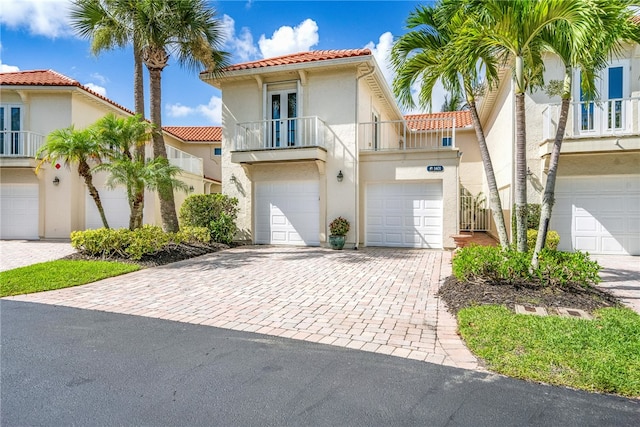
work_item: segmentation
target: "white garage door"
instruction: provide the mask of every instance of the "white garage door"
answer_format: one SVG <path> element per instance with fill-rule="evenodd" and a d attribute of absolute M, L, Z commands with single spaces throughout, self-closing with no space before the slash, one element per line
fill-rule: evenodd
<path fill-rule="evenodd" d="M 442 248 L 443 244 L 442 231 L 443 221 L 442 182 L 405 183 L 373 184 L 367 185 L 366 202 L 366 237 L 365 242 L 367 246 L 379 246 L 429 248 Z"/>
<path fill-rule="evenodd" d="M 317 181 L 299 181 L 295 182 L 262 182 L 256 184 L 255 207 L 255 242 L 261 244 L 303 245 L 316 246 L 320 245 L 319 236 L 319 185 Z"/>
<path fill-rule="evenodd" d="M 125 188 L 119 187 L 112 190 L 100 186 L 97 187 L 99 194 L 105 213 L 110 228 L 129 228 L 129 223 L 130 209 L 128 203 Z M 94 200 L 87 190 L 85 204 L 86 223 L 85 225 L 86 229 L 93 229 L 102 228 L 103 224 Z"/>
<path fill-rule="evenodd" d="M 38 184 L 2 184 L 0 187 L 0 239 L 38 239 L 38 214 L 39 210 L 38 193 Z"/>
<path fill-rule="evenodd" d="M 585 178 L 558 178 L 556 185 L 556 200 L 553 210 L 550 228 L 557 231 L 560 235 L 559 249 L 567 251 L 580 250 L 595 254 L 621 254 L 640 255 L 640 176 L 614 177 L 601 176 Z"/>

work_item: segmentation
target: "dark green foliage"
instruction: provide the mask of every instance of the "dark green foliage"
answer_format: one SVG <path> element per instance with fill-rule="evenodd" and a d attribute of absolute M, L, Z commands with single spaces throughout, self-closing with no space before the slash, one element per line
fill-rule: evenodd
<path fill-rule="evenodd" d="M 207 228 L 185 227 L 177 233 L 168 233 L 156 226 L 147 225 L 132 231 L 123 228 L 119 229 L 107 229 L 103 228 L 94 230 L 76 231 L 71 233 L 71 245 L 80 252 L 88 255 L 106 258 L 111 257 L 118 257 L 139 260 L 148 255 L 153 255 L 166 249 L 172 245 L 177 245 L 185 243 L 207 243 L 211 240 Z"/>
<path fill-rule="evenodd" d="M 183 225 L 198 227 L 203 227 L 208 228 L 213 242 L 229 244 L 233 239 L 237 230 L 236 222 L 238 211 L 238 200 L 222 194 L 196 194 L 188 197 L 182 205 L 180 209 L 180 220 Z"/>
<path fill-rule="evenodd" d="M 547 232 L 547 236 L 545 246 L 545 248 L 549 249 L 556 250 L 560 241 L 560 235 L 555 231 L 551 230 Z M 528 248 L 533 249 L 535 246 L 538 233 L 538 229 L 528 229 L 527 232 L 527 236 Z"/>
<path fill-rule="evenodd" d="M 535 284 L 543 286 L 567 286 L 574 285 L 589 287 L 597 284 L 600 280 L 598 274 L 600 267 L 595 261 L 591 261 L 586 253 L 579 252 L 571 253 L 545 249 L 540 254 L 540 263 L 538 269 L 531 269 L 530 264 L 531 253 L 521 253 L 512 248 L 504 250 L 498 247 L 481 246 L 471 245 L 458 251 L 453 259 L 452 266 L 453 273 L 458 280 L 470 282 L 486 282 L 500 284 Z"/>

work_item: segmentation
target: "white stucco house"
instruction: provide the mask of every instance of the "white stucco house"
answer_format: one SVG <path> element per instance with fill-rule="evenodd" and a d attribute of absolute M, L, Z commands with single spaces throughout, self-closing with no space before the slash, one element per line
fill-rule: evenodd
<path fill-rule="evenodd" d="M 387 246 L 429 248 L 454 248 L 452 236 L 458 233 L 459 182 L 480 189 L 482 169 L 468 112 L 441 113 L 436 115 L 403 116 L 370 50 L 349 50 L 305 52 L 229 66 L 221 75 L 201 73 L 201 79 L 221 90 L 223 105 L 222 130 L 222 192 L 240 200 L 239 226 L 242 238 L 259 244 L 324 245 L 328 242 L 328 223 L 341 215 L 351 222 L 351 230 L 347 237 L 347 247 L 368 246 Z"/>
<path fill-rule="evenodd" d="M 34 156 L 51 131 L 73 125 L 78 129 L 84 128 L 109 113 L 124 116 L 133 115 L 131 111 L 81 85 L 77 81 L 51 70 L 34 70 L 0 74 L 0 239 L 69 238 L 71 231 L 102 226 L 96 207 L 74 166 L 69 169 L 60 164 L 43 166 L 38 174 L 34 173 L 37 162 Z M 172 163 L 183 168 L 181 179 L 197 193 L 220 191 L 220 127 L 172 127 L 165 130 L 168 157 Z M 129 209 L 126 199 L 124 188 L 108 189 L 104 186 L 105 174 L 98 174 L 95 179 L 111 227 L 128 227 Z M 154 193 L 147 193 L 144 214 L 145 223 L 160 224 L 159 203 Z M 176 192 L 176 203 L 178 208 L 186 196 L 183 192 Z"/>

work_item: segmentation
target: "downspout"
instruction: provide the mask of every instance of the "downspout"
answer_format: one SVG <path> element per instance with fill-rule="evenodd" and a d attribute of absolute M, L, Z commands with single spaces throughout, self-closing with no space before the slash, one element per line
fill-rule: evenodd
<path fill-rule="evenodd" d="M 356 78 L 355 97 L 355 159 L 354 166 L 355 198 L 355 243 L 354 250 L 358 250 L 359 238 L 360 240 L 359 225 L 360 206 L 359 201 L 359 156 L 359 83 L 360 79 L 372 75 L 375 71 L 375 67 L 370 67 L 369 71 L 362 75 Z"/>

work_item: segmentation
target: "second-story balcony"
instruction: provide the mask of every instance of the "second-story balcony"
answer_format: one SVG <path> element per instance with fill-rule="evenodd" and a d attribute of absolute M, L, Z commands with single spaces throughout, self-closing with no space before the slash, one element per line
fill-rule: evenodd
<path fill-rule="evenodd" d="M 360 123 L 358 137 L 360 151 L 393 151 L 455 149 L 456 125 L 455 116 L 445 118 L 422 118 L 391 121 L 379 121 Z"/>
<path fill-rule="evenodd" d="M 238 123 L 235 130 L 234 148 L 232 152 L 232 162 L 248 164 L 279 161 L 295 161 L 318 160 L 326 161 L 326 145 L 329 129 L 322 120 L 315 116 L 305 117 L 268 120 Z"/>
<path fill-rule="evenodd" d="M 564 138 L 562 152 L 612 151 L 626 148 L 640 148 L 640 119 L 640 98 L 636 97 L 588 102 L 574 102 L 570 104 Z M 555 138 L 561 111 L 561 104 L 549 104 L 544 109 L 542 115 L 542 131 L 541 156 L 550 153 L 552 143 Z M 627 147 L 621 144 L 620 138 L 628 138 Z"/>
<path fill-rule="evenodd" d="M 27 158 L 34 158 L 38 150 L 44 142 L 45 136 L 29 131 L 0 131 L 0 157 Z"/>
<path fill-rule="evenodd" d="M 170 164 L 180 167 L 183 171 L 202 177 L 203 175 L 203 159 L 190 154 L 168 145 L 166 147 L 167 158 Z"/>

